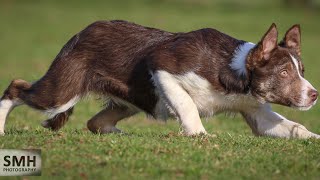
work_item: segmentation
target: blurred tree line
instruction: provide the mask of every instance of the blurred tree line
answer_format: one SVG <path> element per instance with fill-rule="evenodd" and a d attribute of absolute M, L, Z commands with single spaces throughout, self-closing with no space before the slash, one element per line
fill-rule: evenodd
<path fill-rule="evenodd" d="M 288 6 L 296 6 L 311 7 L 309 8 L 314 7 L 315 3 L 314 0 L 284 0 L 285 5 Z"/>

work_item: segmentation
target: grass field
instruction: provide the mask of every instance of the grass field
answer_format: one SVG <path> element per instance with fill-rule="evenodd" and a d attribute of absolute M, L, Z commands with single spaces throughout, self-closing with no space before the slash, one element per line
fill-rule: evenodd
<path fill-rule="evenodd" d="M 11 113 L 6 126 L 6 135 L 0 138 L 0 148 L 41 148 L 43 156 L 42 177 L 28 177 L 24 179 L 50 178 L 48 176 L 60 176 L 70 179 L 80 178 L 85 179 L 248 179 L 320 179 L 320 141 L 312 139 L 308 140 L 292 140 L 254 137 L 244 121 L 238 115 L 234 118 L 222 115 L 203 121 L 207 131 L 218 137 L 186 137 L 178 135 L 179 129 L 178 123 L 172 120 L 167 123 L 147 120 L 144 114 L 140 114 L 123 121 L 118 126 L 129 135 L 93 135 L 86 128 L 86 120 L 99 111 L 103 102 L 96 101 L 93 97 L 78 104 L 70 121 L 60 132 L 51 132 L 42 128 L 39 123 L 47 117 L 26 107 L 20 107 Z M 69 38 L 91 22 L 102 19 L 122 19 L 175 32 L 188 31 L 205 27 L 212 27 L 238 38 L 254 42 L 258 41 L 273 21 L 277 23 L 281 37 L 287 28 L 296 23 L 300 23 L 302 27 L 302 55 L 306 70 L 306 76 L 315 87 L 320 89 L 320 61 L 319 57 L 320 25 L 319 1 L 314 1 L 316 7 L 311 8 L 295 7 L 287 8 L 281 1 L 275 0 L 265 1 L 233 0 L 229 1 L 191 0 L 164 0 L 160 1 L 142 0 L 83 1 L 11 0 L 0 0 L 0 91 L 3 91 L 13 78 L 22 78 L 29 81 L 37 80 L 45 73 L 52 60 Z M 320 133 L 320 104 L 305 113 L 274 105 L 275 109 L 288 118 L 301 123 L 315 133 Z"/>

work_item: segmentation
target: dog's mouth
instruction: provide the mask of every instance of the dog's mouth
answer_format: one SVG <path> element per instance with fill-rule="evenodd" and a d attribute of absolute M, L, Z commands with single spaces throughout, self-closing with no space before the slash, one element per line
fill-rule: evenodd
<path fill-rule="evenodd" d="M 300 106 L 292 105 L 289 107 L 300 110 L 301 111 L 306 111 L 310 109 L 312 109 L 310 108 L 314 105 L 306 106 Z"/>
<path fill-rule="evenodd" d="M 309 103 L 310 104 L 305 105 L 293 104 L 294 103 L 290 104 L 290 108 L 291 107 L 295 109 L 301 110 L 302 111 L 306 111 L 310 109 L 316 104 L 317 100 L 314 101 Z"/>
<path fill-rule="evenodd" d="M 301 111 L 306 111 L 312 108 L 317 102 L 317 100 L 309 102 L 310 103 L 294 102 L 293 101 L 285 102 L 269 101 L 263 98 L 260 98 L 259 102 L 264 103 L 266 102 L 271 103 L 283 105 L 291 108 L 300 110 Z"/>

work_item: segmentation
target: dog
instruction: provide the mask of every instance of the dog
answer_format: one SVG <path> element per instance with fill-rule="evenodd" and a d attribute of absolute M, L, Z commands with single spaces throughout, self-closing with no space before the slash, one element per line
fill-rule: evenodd
<path fill-rule="evenodd" d="M 124 21 L 116 20 L 112 21 L 96 21 L 71 38 L 64 46 L 56 57 L 45 75 L 37 81 L 32 83 L 19 79 L 13 80 L 4 93 L 0 102 L 0 133 L 4 135 L 4 127 L 7 116 L 13 108 L 24 104 L 48 114 L 49 119 L 42 122 L 43 127 L 58 131 L 67 121 L 76 103 L 89 93 L 94 93 L 110 99 L 105 107 L 87 123 L 88 129 L 94 133 L 112 133 L 121 132 L 116 126 L 118 121 L 142 111 L 152 116 L 156 119 L 167 119 L 169 115 L 174 115 L 180 123 L 184 134 L 189 135 L 207 134 L 201 122 L 200 116 L 210 116 L 222 112 L 236 112 L 242 115 L 255 135 L 288 138 L 320 138 L 320 136 L 307 130 L 303 125 L 289 120 L 277 113 L 272 111 L 270 103 L 278 104 L 302 110 L 308 110 L 317 102 L 318 92 L 304 77 L 304 67 L 301 60 L 301 34 L 299 25 L 292 26 L 286 33 L 282 41 L 277 43 L 278 33 L 275 23 L 270 27 L 257 44 L 236 39 L 214 29 L 207 28 L 185 33 L 173 33 Z"/>

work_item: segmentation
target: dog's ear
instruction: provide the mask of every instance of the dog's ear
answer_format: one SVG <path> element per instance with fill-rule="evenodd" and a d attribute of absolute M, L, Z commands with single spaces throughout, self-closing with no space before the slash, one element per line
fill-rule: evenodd
<path fill-rule="evenodd" d="M 264 60 L 269 60 L 271 53 L 277 46 L 277 44 L 278 32 L 275 24 L 273 23 L 263 37 L 259 43 L 259 45 L 258 47 L 260 51 L 261 55 Z"/>
<path fill-rule="evenodd" d="M 301 41 L 301 34 L 300 25 L 296 24 L 297 25 L 294 25 L 286 32 L 285 36 L 281 42 L 279 44 L 280 46 L 285 47 L 292 49 L 300 56 L 301 54 L 301 47 L 300 49 Z"/>

